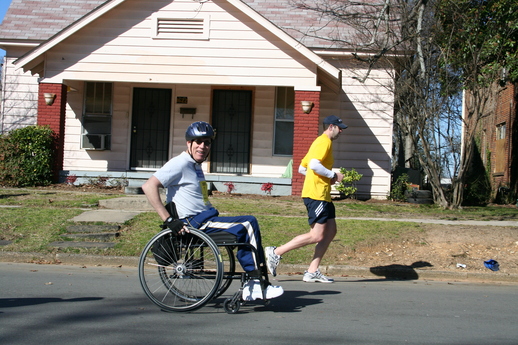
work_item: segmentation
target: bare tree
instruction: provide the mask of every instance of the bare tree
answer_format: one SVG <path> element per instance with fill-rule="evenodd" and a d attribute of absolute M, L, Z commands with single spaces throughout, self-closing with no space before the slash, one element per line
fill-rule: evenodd
<path fill-rule="evenodd" d="M 488 88 L 476 83 L 467 83 L 467 76 L 476 82 L 483 75 L 490 80 L 496 76 L 487 72 L 495 72 L 498 68 L 484 70 L 483 65 L 476 71 L 466 65 L 478 66 L 482 57 L 473 49 L 464 61 L 458 57 L 465 55 L 467 49 L 460 51 L 456 30 L 461 30 L 460 22 L 445 22 L 444 14 L 447 9 L 450 16 L 457 14 L 474 28 L 478 25 L 469 19 L 468 9 L 479 4 L 486 7 L 487 1 L 476 2 L 465 0 L 372 0 L 368 1 L 292 0 L 293 7 L 319 13 L 329 21 L 343 24 L 342 29 L 326 37 L 317 34 L 318 30 L 308 30 L 305 34 L 328 40 L 352 50 L 352 55 L 367 66 L 366 73 L 357 79 L 364 82 L 373 69 L 388 66 L 387 71 L 393 73 L 394 85 L 387 85 L 394 94 L 395 104 L 395 148 L 406 167 L 416 166 L 423 170 L 433 191 L 435 202 L 443 207 L 457 208 L 461 206 L 463 199 L 462 191 L 475 146 L 474 138 L 480 117 L 488 112 L 488 101 L 491 97 Z M 463 87 L 469 90 L 472 97 L 467 105 L 467 114 L 463 116 L 460 103 Z M 451 178 L 454 194 L 446 194 L 441 185 L 442 178 Z M 501 13 L 506 13 L 515 21 L 513 14 L 511 0 L 499 0 L 504 6 Z M 483 41 L 498 35 L 498 30 L 483 31 Z M 492 56 L 483 61 L 486 67 L 502 57 Z M 516 29 L 516 21 L 510 27 Z M 465 139 L 461 141 L 463 129 Z"/>
<path fill-rule="evenodd" d="M 458 98 L 441 94 L 440 72 L 435 68 L 439 61 L 441 52 L 433 40 L 433 30 L 435 23 L 435 1 L 374 0 L 370 1 L 331 1 L 327 0 L 307 1 L 293 0 L 293 5 L 299 8 L 318 12 L 334 21 L 342 23 L 352 30 L 344 30 L 342 35 L 335 34 L 330 40 L 352 50 L 352 55 L 367 66 L 365 74 L 356 78 L 363 82 L 368 78 L 373 68 L 386 68 L 387 72 L 392 74 L 395 84 L 386 85 L 394 95 L 395 103 L 394 121 L 395 125 L 395 148 L 400 160 L 405 166 L 422 169 L 427 177 L 432 188 L 435 201 L 443 207 L 449 207 L 450 203 L 441 186 L 442 177 L 450 177 L 458 167 L 458 149 L 460 145 L 460 111 L 453 104 L 459 105 Z"/>

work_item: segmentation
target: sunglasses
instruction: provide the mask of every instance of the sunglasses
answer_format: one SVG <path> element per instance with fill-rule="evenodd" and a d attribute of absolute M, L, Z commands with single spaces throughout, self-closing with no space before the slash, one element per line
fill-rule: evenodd
<path fill-rule="evenodd" d="M 212 140 L 210 139 L 195 139 L 194 142 L 196 142 L 197 145 L 201 145 L 203 142 L 205 145 L 206 146 L 211 146 L 212 142 Z"/>

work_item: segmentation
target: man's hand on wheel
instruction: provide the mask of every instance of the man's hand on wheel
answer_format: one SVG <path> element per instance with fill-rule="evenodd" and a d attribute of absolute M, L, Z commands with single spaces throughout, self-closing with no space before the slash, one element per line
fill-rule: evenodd
<path fill-rule="evenodd" d="M 164 229 L 169 228 L 175 235 L 184 233 L 189 231 L 185 228 L 185 224 L 181 221 L 177 219 L 173 219 L 172 217 L 169 217 L 164 223 L 162 227 Z"/>

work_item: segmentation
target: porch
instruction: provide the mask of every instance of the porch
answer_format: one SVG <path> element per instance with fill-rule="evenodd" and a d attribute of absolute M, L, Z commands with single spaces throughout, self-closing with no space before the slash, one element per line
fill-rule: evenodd
<path fill-rule="evenodd" d="M 69 183 L 77 185 L 86 184 L 105 183 L 106 186 L 125 186 L 125 193 L 130 194 L 142 194 L 141 187 L 145 182 L 155 172 L 151 171 L 91 171 L 69 170 L 64 170 L 60 172 L 59 183 Z M 292 194 L 292 178 L 282 178 L 243 176 L 219 174 L 205 174 L 205 178 L 210 184 L 210 191 L 226 192 L 228 188 L 225 184 L 229 182 L 233 184 L 234 188 L 234 193 L 245 194 L 266 194 L 260 188 L 266 183 L 272 183 L 273 187 L 271 191 L 271 196 L 287 196 Z"/>

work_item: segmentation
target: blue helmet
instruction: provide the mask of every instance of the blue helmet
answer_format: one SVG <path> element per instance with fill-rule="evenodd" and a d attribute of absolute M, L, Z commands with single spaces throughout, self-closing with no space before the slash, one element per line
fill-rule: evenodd
<path fill-rule="evenodd" d="M 207 137 L 213 139 L 215 138 L 215 133 L 212 127 L 209 123 L 202 121 L 192 123 L 187 129 L 186 132 L 185 137 L 187 141 L 191 141 L 198 138 Z"/>

